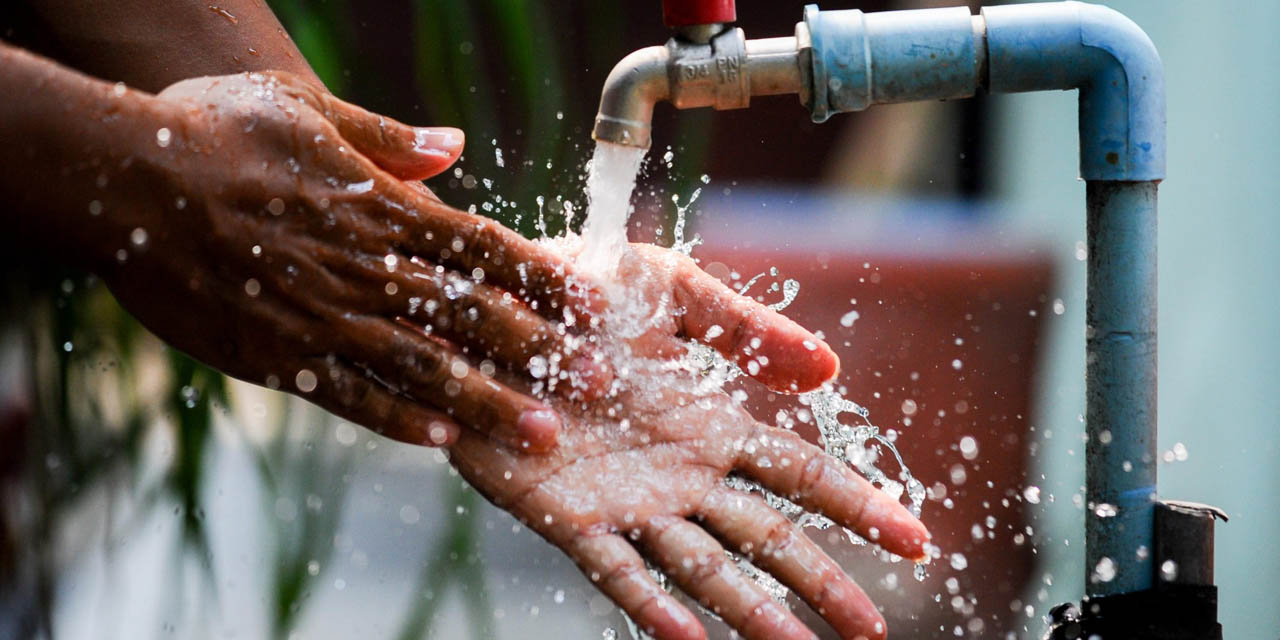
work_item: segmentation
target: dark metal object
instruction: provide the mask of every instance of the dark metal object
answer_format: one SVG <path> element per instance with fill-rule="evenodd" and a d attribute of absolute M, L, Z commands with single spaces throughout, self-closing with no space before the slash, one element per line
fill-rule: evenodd
<path fill-rule="evenodd" d="M 1227 520 L 1227 515 L 1215 507 L 1180 501 L 1159 501 L 1154 508 L 1155 544 L 1152 581 L 1154 586 L 1146 590 L 1101 596 L 1086 596 L 1080 606 L 1065 603 L 1050 611 L 1051 628 L 1047 640 L 1222 640 L 1222 628 L 1217 619 L 1217 589 L 1213 582 L 1213 529 L 1216 518 Z"/>

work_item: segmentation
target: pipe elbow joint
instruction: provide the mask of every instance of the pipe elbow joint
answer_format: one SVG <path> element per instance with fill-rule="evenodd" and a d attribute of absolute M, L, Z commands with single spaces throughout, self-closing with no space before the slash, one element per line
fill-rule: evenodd
<path fill-rule="evenodd" d="M 651 122 L 655 103 L 669 98 L 670 90 L 668 75 L 669 50 L 662 46 L 652 46 L 632 52 L 617 63 L 607 77 L 602 93 L 599 111 L 596 118 L 592 135 L 594 140 L 648 149 L 651 139 Z"/>
<path fill-rule="evenodd" d="M 988 53 L 989 89 L 993 92 L 1017 92 L 1080 89 L 1081 176 L 1086 180 L 1157 181 L 1165 177 L 1165 95 L 1163 66 L 1156 48 L 1145 32 L 1126 16 L 1105 6 L 1073 2 L 987 7 L 982 10 Z"/>

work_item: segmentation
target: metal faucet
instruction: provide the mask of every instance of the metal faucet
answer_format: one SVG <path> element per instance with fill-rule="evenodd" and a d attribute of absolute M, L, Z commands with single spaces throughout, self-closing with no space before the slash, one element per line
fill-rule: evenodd
<path fill-rule="evenodd" d="M 667 101 L 680 109 L 711 107 L 722 110 L 748 107 L 751 96 L 799 94 L 804 102 L 809 94 L 807 67 L 808 37 L 804 22 L 797 25 L 797 36 L 747 40 L 743 31 L 724 22 L 673 25 L 676 33 L 665 45 L 644 48 L 627 55 L 614 67 L 606 79 L 593 135 L 596 140 L 643 148 L 649 148 L 652 114 L 656 102 Z"/>
<path fill-rule="evenodd" d="M 1136 24 L 1113 9 L 1074 1 L 986 7 L 974 16 L 967 7 L 864 13 L 858 10 L 820 11 L 814 4 L 806 7 L 793 37 L 747 40 L 741 29 L 728 26 L 736 18 L 732 0 L 664 0 L 664 19 L 676 32 L 666 45 L 642 49 L 623 58 L 607 77 L 593 134 L 597 141 L 648 148 L 653 105 L 664 100 L 681 109 L 704 107 L 727 109 L 748 107 L 751 96 L 795 93 L 817 123 L 841 112 L 864 110 L 874 104 L 966 98 L 979 92 L 1079 91 L 1080 176 L 1086 181 L 1088 233 L 1086 335 L 1086 593 L 1080 616 L 1055 627 L 1062 637 L 1089 637 L 1163 638 L 1158 629 L 1195 629 L 1188 638 L 1221 638 L 1212 575 L 1212 511 L 1195 512 L 1209 534 L 1196 537 L 1200 544 L 1167 545 L 1186 521 L 1160 514 L 1188 512 L 1156 496 L 1156 231 L 1158 186 L 1165 176 L 1165 103 L 1163 66 L 1152 42 Z M 1191 584 L 1174 584 L 1156 574 L 1165 561 L 1210 567 Z M 1115 570 L 1110 580 L 1095 578 L 1103 562 Z M 1168 611 L 1194 612 L 1194 619 L 1171 620 Z"/>

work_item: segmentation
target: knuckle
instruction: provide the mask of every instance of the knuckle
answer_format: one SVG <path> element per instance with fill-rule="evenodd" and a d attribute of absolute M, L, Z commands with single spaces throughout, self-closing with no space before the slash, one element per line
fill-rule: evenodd
<path fill-rule="evenodd" d="M 364 409 L 368 407 L 374 395 L 373 384 L 367 380 L 359 379 L 355 373 L 346 372 L 341 374 L 336 383 L 338 390 L 338 400 L 341 406 L 355 410 Z"/>
<path fill-rule="evenodd" d="M 600 579 L 600 584 L 605 591 L 615 592 L 629 583 L 642 582 L 647 576 L 647 571 L 643 564 L 637 560 L 629 559 L 609 567 Z"/>
<path fill-rule="evenodd" d="M 762 598 L 744 612 L 741 616 L 739 626 L 751 636 L 753 631 L 759 631 L 775 629 L 782 626 L 785 621 L 786 616 L 774 603 L 766 598 Z"/>
<path fill-rule="evenodd" d="M 416 361 L 419 371 L 425 382 L 433 386 L 442 386 L 452 379 L 452 359 L 431 349 L 425 349 L 420 347 L 418 357 L 412 359 Z"/>
<path fill-rule="evenodd" d="M 782 518 L 777 518 L 770 524 L 764 535 L 764 545 L 760 552 L 760 555 L 780 557 L 797 541 L 795 529 L 791 522 Z"/>
<path fill-rule="evenodd" d="M 825 459 L 820 455 L 812 455 L 802 468 L 798 476 L 793 497 L 808 498 L 819 484 L 823 481 L 828 469 L 828 465 Z"/>

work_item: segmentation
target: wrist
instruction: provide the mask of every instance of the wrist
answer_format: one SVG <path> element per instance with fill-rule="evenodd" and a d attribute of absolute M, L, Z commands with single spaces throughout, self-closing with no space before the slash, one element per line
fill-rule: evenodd
<path fill-rule="evenodd" d="M 118 261 L 118 251 L 126 250 L 133 229 L 145 226 L 154 213 L 156 197 L 167 178 L 156 132 L 176 115 L 152 95 L 93 79 L 28 53 L 6 47 L 1 52 L 6 69 L 0 72 L 0 90 L 25 97 L 0 108 L 0 125 L 11 143 L 0 150 L 0 157 L 7 168 L 0 179 L 0 190 L 11 204 L 2 215 L 14 230 L 19 251 L 49 256 L 55 260 L 98 271 Z"/>

